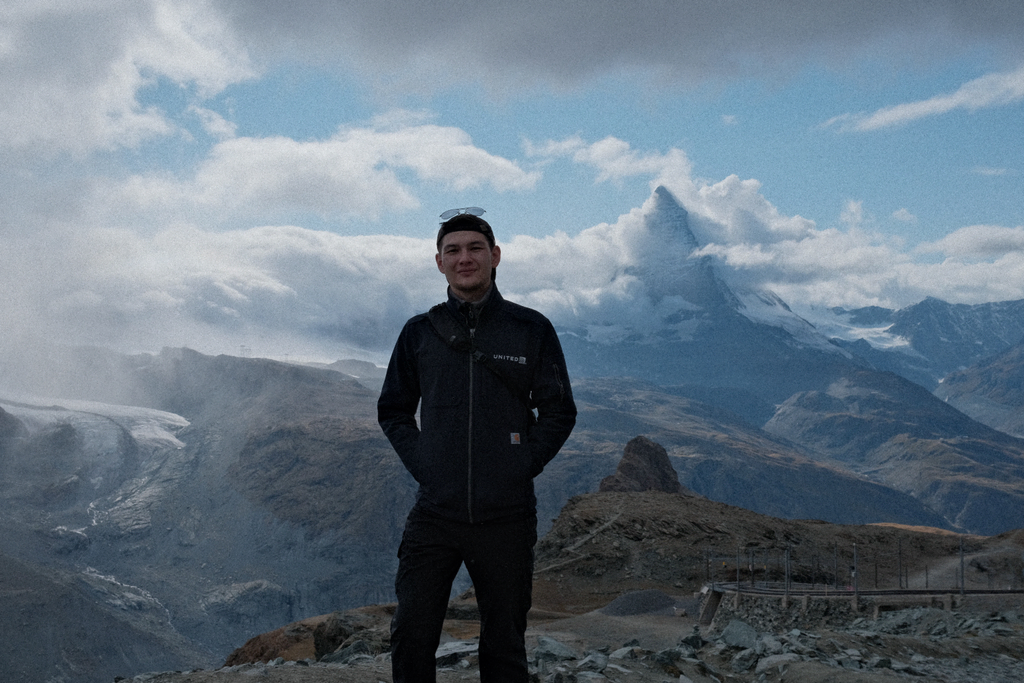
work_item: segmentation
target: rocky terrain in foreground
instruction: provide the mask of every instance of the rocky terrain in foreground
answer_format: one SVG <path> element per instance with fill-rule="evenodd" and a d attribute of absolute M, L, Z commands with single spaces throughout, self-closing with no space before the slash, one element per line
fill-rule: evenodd
<path fill-rule="evenodd" d="M 1024 625 L 1018 601 L 1008 605 L 1000 599 L 970 600 L 952 611 L 926 607 L 909 608 L 885 613 L 880 619 L 840 612 L 826 617 L 820 613 L 806 614 L 804 628 L 764 629 L 765 606 L 721 613 L 712 627 L 699 628 L 691 616 L 672 616 L 656 605 L 681 603 L 658 590 L 625 594 L 604 609 L 577 616 L 534 619 L 527 634 L 533 680 L 557 683 L 610 680 L 619 683 L 685 683 L 787 681 L 794 683 L 855 683 L 889 680 L 997 683 L 1024 680 Z M 373 654 L 364 641 L 356 640 L 334 658 L 289 660 L 282 657 L 228 666 L 213 671 L 167 672 L 140 675 L 128 680 L 167 683 L 232 683 L 255 680 L 295 683 L 374 683 L 391 680 L 388 654 Z M 474 642 L 464 630 L 461 637 L 443 644 L 438 653 L 438 680 L 444 683 L 479 679 Z M 462 620 L 449 620 L 445 626 L 455 633 L 472 626 Z M 381 618 L 376 629 L 386 628 L 386 619 Z"/>
<path fill-rule="evenodd" d="M 1020 591 L 1024 531 L 989 537 L 955 535 L 941 530 L 883 525 L 837 525 L 811 520 L 780 520 L 705 499 L 685 490 L 669 494 L 676 484 L 663 449 L 644 438 L 632 441 L 616 474 L 605 481 L 605 491 L 573 498 L 538 545 L 528 644 L 534 680 L 555 683 L 611 680 L 619 683 L 791 681 L 801 683 L 907 680 L 989 683 L 1024 680 L 1024 594 Z M 217 670 L 145 674 L 130 680 L 184 683 L 261 681 L 374 683 L 390 680 L 388 626 L 394 605 L 374 605 L 295 622 L 252 638 Z M 475 604 L 471 590 L 451 602 L 438 662 L 440 682 L 477 680 Z M 783 602 L 780 597 L 724 597 L 711 618 L 704 607 L 722 581 L 776 583 L 786 579 L 785 569 L 771 558 L 785 550 L 792 584 L 831 589 L 831 598 Z M 877 598 L 862 596 L 854 608 L 854 579 L 859 588 L 928 588 L 932 595 Z M 849 562 L 859 567 L 859 580 L 851 575 Z"/>

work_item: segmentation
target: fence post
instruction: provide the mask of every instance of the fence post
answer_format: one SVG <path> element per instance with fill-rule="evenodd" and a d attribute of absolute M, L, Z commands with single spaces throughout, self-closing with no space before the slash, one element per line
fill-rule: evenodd
<path fill-rule="evenodd" d="M 898 586 L 901 590 L 903 587 L 903 577 L 902 554 L 902 538 L 898 538 Z"/>
<path fill-rule="evenodd" d="M 960 550 L 959 548 L 960 556 L 960 588 L 961 596 L 963 596 L 965 592 L 965 581 L 964 558 L 963 538 L 961 535 L 960 540 Z"/>
<path fill-rule="evenodd" d="M 838 581 L 839 581 L 838 568 L 838 541 L 836 538 L 834 548 L 834 590 L 838 592 L 839 588 Z"/>
<path fill-rule="evenodd" d="M 789 605 L 790 589 L 790 547 L 787 543 L 785 559 L 785 596 L 786 604 Z"/>
<path fill-rule="evenodd" d="M 853 585 L 855 599 L 859 597 L 858 572 L 858 550 L 857 545 L 855 542 L 853 545 Z"/>

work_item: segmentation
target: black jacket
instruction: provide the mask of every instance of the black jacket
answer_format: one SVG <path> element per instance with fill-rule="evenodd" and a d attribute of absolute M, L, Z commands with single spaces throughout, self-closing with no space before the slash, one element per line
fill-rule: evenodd
<path fill-rule="evenodd" d="M 378 403 L 378 421 L 403 463 L 419 484 L 416 504 L 422 511 L 449 519 L 477 523 L 525 516 L 536 513 L 533 479 L 560 450 L 575 424 L 576 412 L 562 351 L 553 326 L 542 314 L 503 299 L 495 286 L 479 313 L 473 341 L 489 357 L 488 366 L 473 360 L 471 354 L 453 349 L 436 332 L 427 314 L 416 315 L 405 324 L 394 349 Z M 458 309 L 458 300 L 450 296 L 447 304 L 468 336 L 468 325 Z M 417 405 L 421 413 L 419 426 L 416 420 Z M 536 416 L 526 404 L 527 399 L 536 410 Z"/>

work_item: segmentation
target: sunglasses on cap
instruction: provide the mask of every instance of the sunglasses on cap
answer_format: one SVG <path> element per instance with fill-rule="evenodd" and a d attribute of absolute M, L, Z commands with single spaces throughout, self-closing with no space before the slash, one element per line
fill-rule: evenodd
<path fill-rule="evenodd" d="M 440 214 L 441 223 L 461 214 L 467 214 L 479 217 L 485 213 L 485 209 L 478 207 L 465 207 L 461 208 L 457 208 L 448 210 Z"/>

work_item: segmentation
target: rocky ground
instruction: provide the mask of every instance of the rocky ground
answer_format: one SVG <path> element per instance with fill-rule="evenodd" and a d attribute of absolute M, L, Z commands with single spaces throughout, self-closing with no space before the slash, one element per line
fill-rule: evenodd
<path fill-rule="evenodd" d="M 811 520 L 781 520 L 711 501 L 679 488 L 664 451 L 651 441 L 632 441 L 616 474 L 602 484 L 603 492 L 572 498 L 537 547 L 534 598 L 527 638 L 532 678 L 538 683 L 684 683 L 788 681 L 795 683 L 851 683 L 881 680 L 915 680 L 960 683 L 1001 683 L 1024 680 L 1024 593 L 1020 593 L 1022 531 L 992 537 L 960 536 L 937 530 L 879 525 L 837 525 Z M 249 681 L 376 683 L 390 681 L 388 624 L 394 605 L 378 605 L 307 619 L 255 637 L 233 653 L 219 670 L 144 674 L 131 680 L 165 683 L 239 683 Z M 451 603 L 437 663 L 441 683 L 478 680 L 475 604 L 471 590 Z M 704 608 L 722 581 L 777 582 L 787 577 L 797 583 L 833 587 L 829 599 L 783 601 L 780 597 L 723 598 L 712 613 Z M 903 605 L 892 598 L 851 600 L 855 567 L 860 588 L 929 587 L 938 597 L 907 596 Z M 951 576 L 971 590 L 1000 588 L 1006 592 L 986 596 L 952 590 Z M 786 572 L 771 560 L 788 556 Z"/>
<path fill-rule="evenodd" d="M 916 607 L 885 612 L 877 619 L 840 608 L 831 614 L 809 613 L 804 616 L 807 627 L 767 632 L 759 627 L 777 619 L 770 603 L 754 602 L 745 609 L 735 610 L 723 605 L 711 627 L 699 627 L 694 615 L 696 599 L 676 600 L 657 590 L 627 593 L 603 609 L 576 616 L 535 615 L 528 632 L 533 680 L 551 683 L 615 682 L 620 683 L 788 681 L 794 683 L 852 683 L 883 680 L 943 681 L 957 683 L 1003 683 L 1024 680 L 1024 612 L 1016 602 L 1001 598 L 970 597 L 956 610 Z M 331 660 L 273 658 L 269 661 L 238 664 L 213 671 L 167 672 L 141 675 L 129 680 L 165 683 L 239 683 L 255 680 L 288 683 L 375 683 L 391 680 L 388 654 L 374 654 L 373 634 L 387 627 L 386 608 L 357 614 L 368 641 L 355 639 Z M 478 680 L 472 620 L 452 619 L 446 623 L 447 641 L 438 653 L 438 680 L 444 683 Z"/>
<path fill-rule="evenodd" d="M 905 586 L 939 585 L 948 566 L 964 566 L 968 588 L 1019 587 L 1021 544 L 1018 532 L 996 537 L 966 537 L 960 558 L 961 538 L 941 531 L 883 526 L 852 526 L 770 518 L 689 495 L 650 492 L 589 494 L 572 499 L 538 547 L 532 612 L 527 638 L 533 676 L 536 683 L 684 683 L 788 681 L 798 683 L 851 683 L 881 680 L 945 681 L 955 683 L 1001 683 L 1024 680 L 1024 594 L 1009 591 L 987 597 L 946 591 L 944 607 L 935 599 L 917 605 L 881 604 L 879 612 L 865 596 L 855 610 L 849 596 L 784 605 L 779 598 L 722 600 L 711 623 L 701 626 L 702 589 L 708 581 L 736 579 L 736 563 L 709 568 L 708 556 L 721 565 L 724 549 L 739 555 L 741 580 L 751 579 L 747 548 L 774 552 L 787 547 L 794 559 L 793 573 L 837 585 L 850 577 L 830 575 L 821 557 L 857 544 L 863 566 L 872 565 L 871 581 L 901 576 Z M 240 683 L 247 681 L 376 683 L 390 681 L 387 628 L 393 606 L 383 605 L 314 618 L 255 637 L 217 670 L 147 674 L 131 680 L 165 683 Z M 478 680 L 473 599 L 470 593 L 451 603 L 437 677 L 443 683 Z M 770 566 L 754 567 L 754 579 L 778 579 Z"/>

